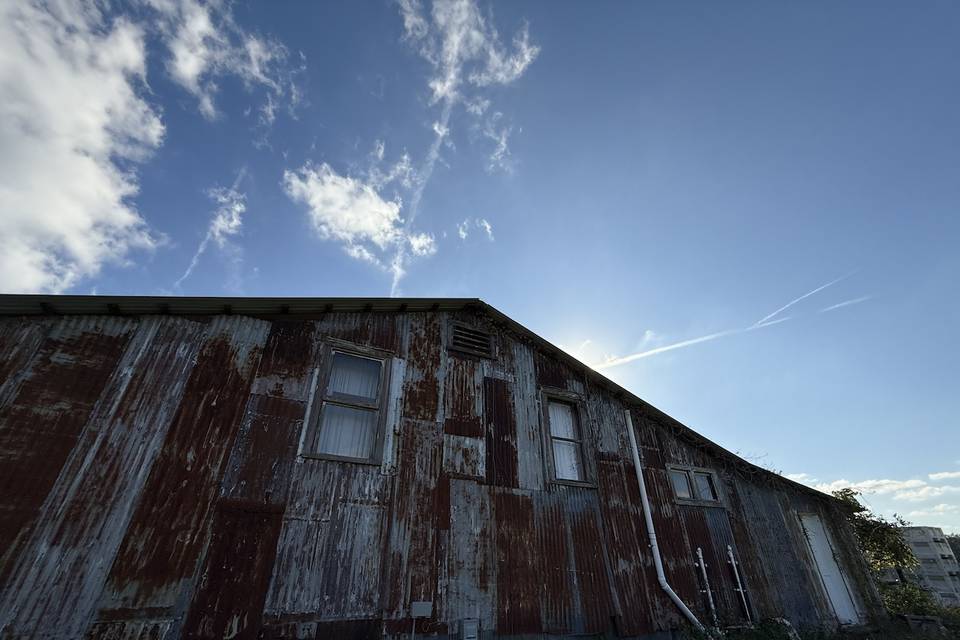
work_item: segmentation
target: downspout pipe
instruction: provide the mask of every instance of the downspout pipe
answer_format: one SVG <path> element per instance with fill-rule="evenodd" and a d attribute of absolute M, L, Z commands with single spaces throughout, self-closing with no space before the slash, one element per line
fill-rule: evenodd
<path fill-rule="evenodd" d="M 706 629 L 689 608 L 680 598 L 668 583 L 664 572 L 663 563 L 659 549 L 646 488 L 642 470 L 642 466 L 630 411 L 628 408 L 624 411 L 640 493 L 642 508 L 651 551 L 659 584 L 663 590 L 687 619 L 697 630 L 706 633 Z"/>

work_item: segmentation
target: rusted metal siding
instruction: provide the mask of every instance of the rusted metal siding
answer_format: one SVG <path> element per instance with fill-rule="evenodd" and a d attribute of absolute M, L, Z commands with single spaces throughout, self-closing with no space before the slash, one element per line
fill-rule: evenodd
<path fill-rule="evenodd" d="M 456 638 L 463 619 L 478 619 L 485 639 L 577 635 L 635 638 L 680 627 L 684 620 L 657 584 L 623 414 L 631 408 L 667 575 L 674 588 L 704 622 L 711 614 L 695 562 L 697 547 L 703 552 L 719 622 L 738 625 L 746 619 L 727 554 L 728 545 L 739 561 L 753 618 L 786 617 L 799 626 L 830 627 L 833 618 L 799 523 L 799 513 L 817 513 L 831 530 L 861 607 L 870 614 L 877 606 L 849 531 L 833 504 L 737 462 L 648 407 L 628 405 L 576 369 L 476 311 L 354 312 L 255 320 L 243 316 L 43 317 L 0 320 L 0 542 L 0 638 L 400 638 L 415 628 L 419 635 Z M 314 397 L 328 339 L 380 350 L 391 356 L 382 461 L 371 464 L 304 458 L 299 448 L 318 411 Z M 578 397 L 588 483 L 576 487 L 551 482 L 540 405 L 543 390 L 561 391 Z M 723 501 L 715 506 L 682 505 L 674 499 L 667 470 L 672 463 L 702 467 L 716 472 Z M 493 332 L 496 358 L 480 359 L 447 351 L 451 320 Z M 411 619 L 412 601 L 432 602 L 430 617 Z"/>

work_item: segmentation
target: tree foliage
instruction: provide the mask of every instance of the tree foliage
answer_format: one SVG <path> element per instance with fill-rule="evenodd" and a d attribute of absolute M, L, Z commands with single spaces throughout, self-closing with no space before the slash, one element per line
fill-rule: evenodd
<path fill-rule="evenodd" d="M 946 536 L 948 542 L 954 554 L 954 556 L 960 559 L 960 534 L 951 534 Z"/>
<path fill-rule="evenodd" d="M 875 514 L 858 500 L 860 493 L 850 488 L 843 488 L 832 493 L 847 506 L 847 513 L 860 547 L 872 570 L 878 574 L 887 569 L 910 569 L 918 566 L 918 560 L 903 537 L 899 528 L 910 524 L 898 515 L 891 520 Z"/>

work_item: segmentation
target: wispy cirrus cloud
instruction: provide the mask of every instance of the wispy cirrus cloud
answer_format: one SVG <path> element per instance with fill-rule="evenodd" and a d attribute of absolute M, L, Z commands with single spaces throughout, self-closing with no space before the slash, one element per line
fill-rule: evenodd
<path fill-rule="evenodd" d="M 221 79 L 230 76 L 240 79 L 248 91 L 258 87 L 264 91 L 264 101 L 259 110 L 259 123 L 268 127 L 275 120 L 277 108 L 282 104 L 293 110 L 300 101 L 302 95 L 295 81 L 296 74 L 304 67 L 291 65 L 289 51 L 280 41 L 251 32 L 238 24 L 233 16 L 231 3 L 221 0 L 202 2 L 198 0 L 144 0 L 157 16 L 161 38 L 169 53 L 166 62 L 166 68 L 171 78 L 196 98 L 199 110 L 205 118 L 214 119 L 220 114 L 215 102 Z"/>
<path fill-rule="evenodd" d="M 938 472 L 929 474 L 928 477 L 930 480 L 937 481 L 952 479 L 960 479 L 960 471 L 947 471 L 945 472 Z"/>
<path fill-rule="evenodd" d="M 417 172 L 418 179 L 412 191 L 405 224 L 409 229 L 417 219 L 424 191 L 432 177 L 443 145 L 450 134 L 450 125 L 454 107 L 462 102 L 469 114 L 481 117 L 491 104 L 488 99 L 474 95 L 476 90 L 493 85 L 508 85 L 520 78 L 538 55 L 539 47 L 531 43 L 527 25 L 523 24 L 509 45 L 504 44 L 490 18 L 484 16 L 474 0 L 435 0 L 428 13 L 418 0 L 400 0 L 399 5 L 404 27 L 404 39 L 431 65 L 432 73 L 428 81 L 431 105 L 437 105 L 440 111 L 433 127 L 434 137 Z M 391 262 L 393 277 L 390 295 L 399 295 L 408 253 L 408 246 L 399 244 Z M 491 136 L 497 143 L 491 157 L 495 167 L 505 166 L 509 160 L 507 141 L 511 129 L 502 127 Z"/>
<path fill-rule="evenodd" d="M 462 222 L 457 225 L 457 233 L 460 240 L 466 240 L 469 236 L 473 228 L 477 229 L 484 234 L 488 241 L 492 242 L 495 240 L 492 225 L 487 219 L 479 218 L 465 218 Z"/>

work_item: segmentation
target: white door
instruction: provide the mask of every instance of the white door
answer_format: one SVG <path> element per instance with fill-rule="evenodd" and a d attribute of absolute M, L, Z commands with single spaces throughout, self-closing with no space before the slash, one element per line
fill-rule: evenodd
<path fill-rule="evenodd" d="M 852 598 L 841 570 L 836 560 L 828 535 L 820 518 L 815 514 L 801 514 L 800 519 L 816 563 L 817 568 L 830 601 L 841 624 L 855 624 L 859 622 L 858 611 Z"/>

